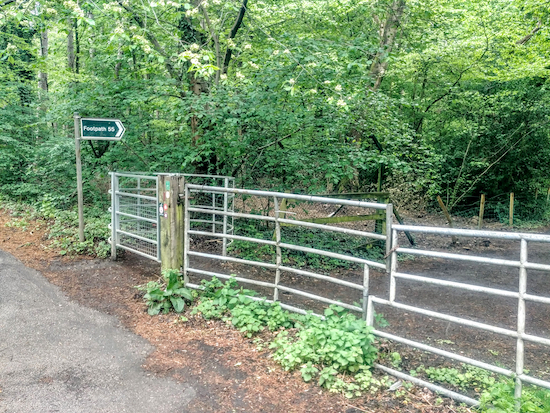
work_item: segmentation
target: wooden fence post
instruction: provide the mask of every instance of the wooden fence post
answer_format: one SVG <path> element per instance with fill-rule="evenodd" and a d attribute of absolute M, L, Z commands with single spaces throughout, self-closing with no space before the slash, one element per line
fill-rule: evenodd
<path fill-rule="evenodd" d="M 451 228 L 453 228 L 453 224 L 451 216 L 443 202 L 440 196 L 438 194 L 437 199 L 437 200 L 440 206 L 443 211 L 445 216 L 448 221 L 450 229 Z M 452 236 L 452 243 L 455 244 L 457 243 L 457 238 L 454 236 Z"/>
<path fill-rule="evenodd" d="M 479 212 L 478 225 L 478 229 L 481 229 L 483 221 L 484 212 L 485 202 L 485 194 L 481 194 L 480 208 Z"/>
<path fill-rule="evenodd" d="M 513 224 L 514 206 L 514 194 L 512 191 L 510 194 L 510 198 L 509 217 L 509 225 L 512 226 Z"/>
<path fill-rule="evenodd" d="M 159 246 L 161 253 L 161 270 L 174 269 L 180 270 L 183 266 L 184 230 L 184 204 L 180 202 L 179 195 L 183 193 L 185 180 L 183 176 L 171 174 L 158 175 L 159 182 L 158 201 L 158 212 L 162 215 L 160 221 L 160 233 Z"/>

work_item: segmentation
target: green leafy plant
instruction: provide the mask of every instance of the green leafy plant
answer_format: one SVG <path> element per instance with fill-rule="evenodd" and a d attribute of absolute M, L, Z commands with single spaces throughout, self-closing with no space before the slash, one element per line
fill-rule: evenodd
<path fill-rule="evenodd" d="M 340 372 L 356 373 L 363 365 L 371 365 L 377 354 L 377 349 L 373 346 L 374 338 L 372 327 L 368 327 L 365 323 L 341 307 L 332 306 L 325 310 L 325 320 L 321 319 L 312 315 L 306 317 L 304 325 L 300 327 L 295 337 L 290 336 L 287 331 L 282 331 L 270 346 L 275 349 L 274 358 L 287 370 L 292 370 L 302 364 L 310 362 L 330 367 L 330 374 L 323 370 L 319 379 L 322 384 L 328 381 L 333 371 Z"/>
<path fill-rule="evenodd" d="M 267 308 L 263 303 L 256 301 L 251 302 L 244 302 L 241 304 L 234 307 L 231 311 L 231 316 L 228 318 L 236 328 L 248 337 L 252 337 L 252 335 L 263 330 L 267 315 Z"/>
<path fill-rule="evenodd" d="M 167 313 L 172 309 L 177 313 L 181 313 L 185 307 L 185 300 L 192 301 L 193 297 L 191 290 L 185 287 L 178 270 L 168 269 L 163 272 L 164 283 L 160 283 L 155 281 L 151 281 L 144 286 L 137 286 L 138 290 L 146 291 L 145 298 L 149 315 L 156 315 L 160 312 Z"/>
<path fill-rule="evenodd" d="M 309 382 L 319 371 L 313 364 L 310 360 L 304 365 L 303 365 L 301 369 L 300 369 L 302 377 L 305 382 Z"/>
<path fill-rule="evenodd" d="M 518 412 L 517 406 L 519 401 L 519 413 L 546 413 L 550 411 L 550 391 L 530 386 L 523 386 L 522 396 L 519 400 L 515 399 L 514 394 L 515 384 L 513 379 L 503 379 L 493 385 L 482 393 L 480 399 L 480 408 L 483 412 L 506 413 L 511 413 Z"/>
<path fill-rule="evenodd" d="M 394 368 L 399 369 L 401 365 L 402 360 L 401 355 L 397 352 L 392 352 L 390 355 L 391 359 L 391 363 Z"/>
<path fill-rule="evenodd" d="M 263 330 L 266 326 L 272 331 L 282 327 L 288 328 L 293 326 L 294 320 L 300 319 L 300 316 L 292 314 L 282 309 L 278 302 L 269 303 L 264 300 L 252 300 L 256 293 L 251 290 L 240 288 L 234 278 L 227 280 L 225 284 L 213 276 L 212 280 L 202 280 L 203 292 L 198 304 L 192 309 L 192 314 L 201 314 L 205 319 L 217 318 L 230 322 L 249 337 Z"/>
<path fill-rule="evenodd" d="M 490 388 L 496 383 L 496 379 L 493 373 L 483 369 L 468 365 L 462 364 L 461 369 L 442 367 L 431 367 L 427 368 L 421 367 L 416 370 L 418 372 L 423 372 L 432 380 L 441 383 L 447 383 L 463 390 L 468 389 L 473 389 L 479 392 Z"/>
<path fill-rule="evenodd" d="M 251 300 L 246 296 L 253 296 L 257 293 L 251 290 L 240 288 L 234 278 L 228 279 L 224 285 L 218 278 L 214 277 L 210 280 L 201 280 L 203 288 L 199 302 L 192 310 L 192 314 L 196 314 L 200 313 L 205 319 L 216 318 L 221 318 L 225 315 L 238 304 L 246 303 Z"/>

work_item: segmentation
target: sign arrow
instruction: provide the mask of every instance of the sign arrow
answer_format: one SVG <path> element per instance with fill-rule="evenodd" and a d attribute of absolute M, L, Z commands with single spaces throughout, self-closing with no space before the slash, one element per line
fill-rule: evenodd
<path fill-rule="evenodd" d="M 123 135 L 125 131 L 125 129 L 121 121 L 117 119 L 115 122 L 115 123 L 119 129 L 115 137 L 116 138 L 120 139 Z"/>
<path fill-rule="evenodd" d="M 81 139 L 92 140 L 106 140 L 119 141 L 124 134 L 125 129 L 122 123 L 119 119 L 87 118 L 81 118 Z"/>

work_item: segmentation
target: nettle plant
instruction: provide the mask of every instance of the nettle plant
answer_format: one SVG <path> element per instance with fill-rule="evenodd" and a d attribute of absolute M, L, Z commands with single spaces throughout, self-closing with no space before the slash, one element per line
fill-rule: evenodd
<path fill-rule="evenodd" d="M 162 312 L 166 314 L 173 308 L 175 312 L 180 313 L 185 309 L 185 300 L 192 301 L 194 297 L 192 291 L 185 287 L 181 276 L 178 270 L 173 269 L 169 269 L 162 272 L 164 282 L 152 281 L 143 286 L 136 286 L 140 291 L 146 291 L 144 298 L 148 307 L 148 313 L 151 315 L 156 315 Z"/>

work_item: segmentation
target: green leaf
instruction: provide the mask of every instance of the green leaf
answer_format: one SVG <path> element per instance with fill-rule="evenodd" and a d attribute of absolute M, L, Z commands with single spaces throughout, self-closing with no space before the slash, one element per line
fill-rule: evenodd
<path fill-rule="evenodd" d="M 174 296 L 170 297 L 170 302 L 171 302 L 175 312 L 179 313 L 182 312 L 185 306 L 185 303 L 183 299 L 178 297 L 172 297 Z"/>
<path fill-rule="evenodd" d="M 151 305 L 150 305 L 148 309 L 148 314 L 152 316 L 155 315 L 157 315 L 160 311 L 163 305 L 163 303 L 155 303 Z"/>
<path fill-rule="evenodd" d="M 191 301 L 194 299 L 192 291 L 186 288 L 180 288 L 182 289 L 178 289 L 178 294 L 182 296 L 184 298 L 190 301 Z"/>

